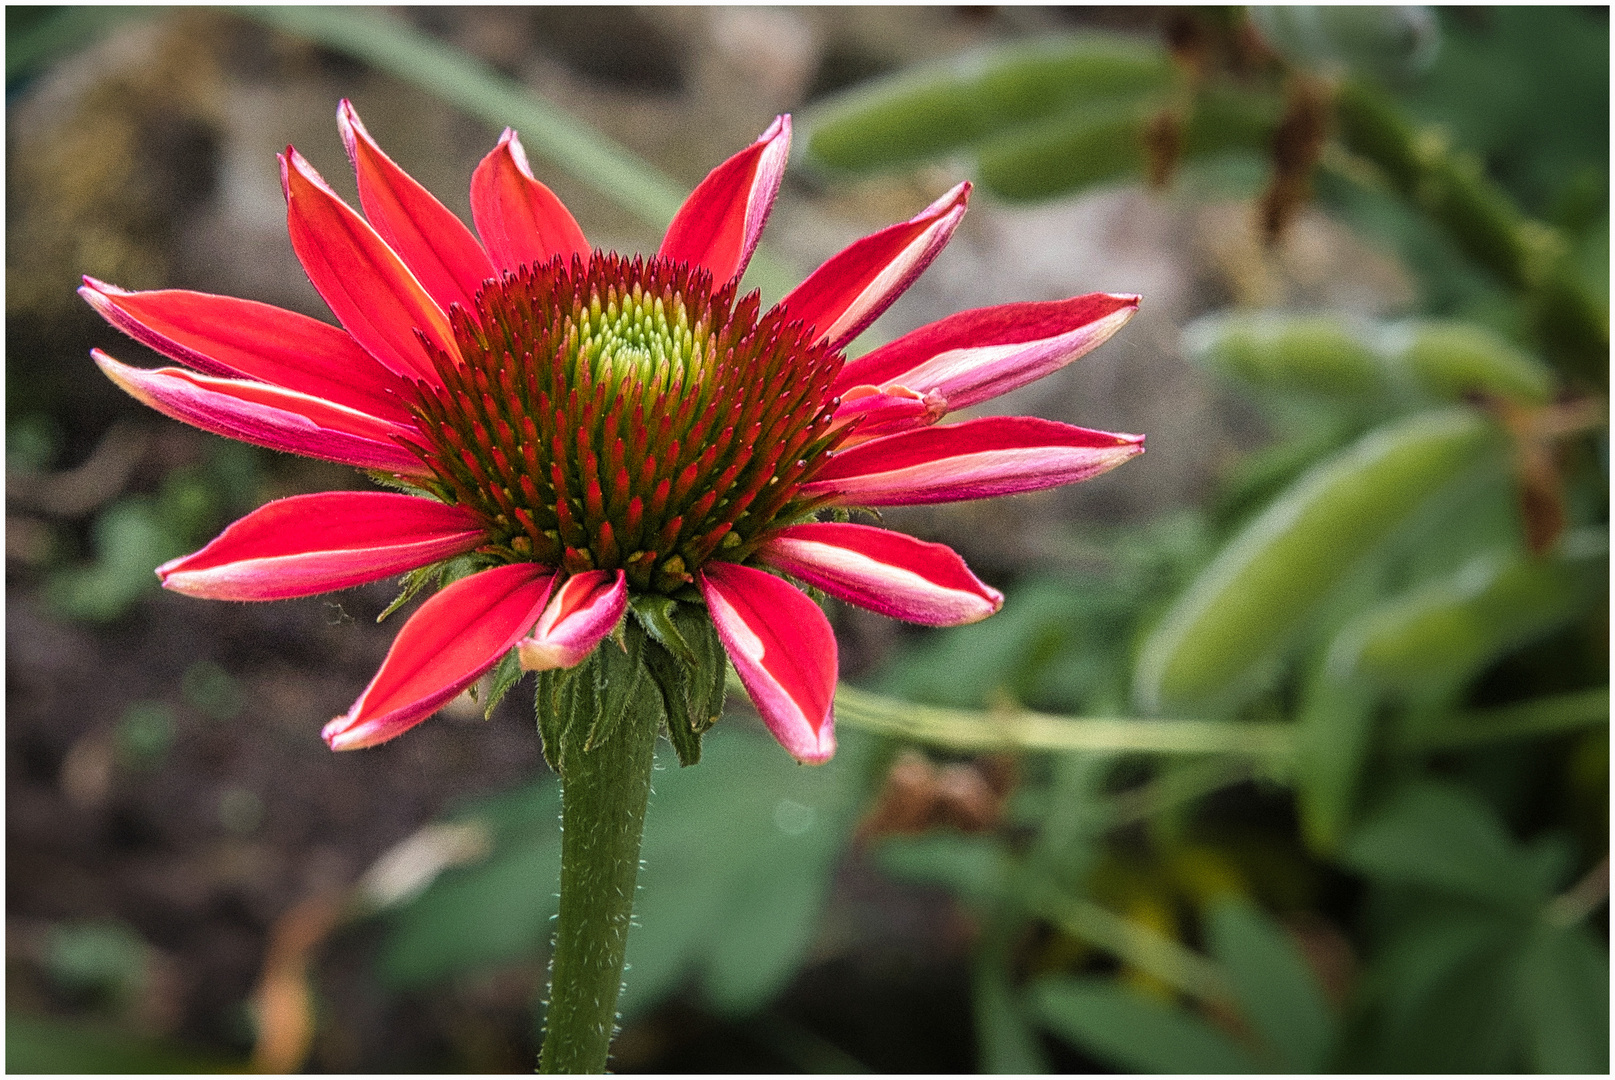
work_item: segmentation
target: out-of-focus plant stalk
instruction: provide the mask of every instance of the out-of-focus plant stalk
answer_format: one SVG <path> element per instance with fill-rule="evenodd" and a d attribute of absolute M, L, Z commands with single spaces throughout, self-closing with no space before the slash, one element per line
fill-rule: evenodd
<path fill-rule="evenodd" d="M 1569 264 L 1569 244 L 1559 229 L 1527 217 L 1499 187 L 1487 178 L 1474 156 L 1458 151 L 1438 132 L 1415 127 L 1386 95 L 1359 80 L 1347 80 L 1337 89 L 1335 114 L 1342 143 L 1353 153 L 1373 163 L 1395 191 L 1438 221 L 1464 252 L 1528 299 L 1541 340 L 1569 372 L 1601 388 L 1608 385 L 1609 330 L 1607 310 L 1575 275 Z"/>
<path fill-rule="evenodd" d="M 1119 718 L 1068 718 L 1027 711 L 976 711 L 922 706 L 842 686 L 836 692 L 836 714 L 840 722 L 875 732 L 962 751 L 977 752 L 1016 750 L 1045 751 L 1124 751 L 1165 754 L 1236 754 L 1267 759 L 1287 759 L 1294 751 L 1290 724 Z"/>

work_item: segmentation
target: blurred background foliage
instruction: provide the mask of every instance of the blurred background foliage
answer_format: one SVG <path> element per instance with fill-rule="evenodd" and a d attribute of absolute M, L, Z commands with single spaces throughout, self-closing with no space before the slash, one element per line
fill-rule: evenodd
<path fill-rule="evenodd" d="M 169 646 L 114 692 L 61 688 L 85 673 L 33 658 L 58 643 L 139 654 L 165 629 L 209 617 L 155 595 L 150 570 L 266 498 L 355 480 L 151 422 L 90 373 L 83 346 L 121 344 L 72 301 L 72 273 L 90 272 L 128 286 L 187 285 L 319 310 L 285 253 L 267 254 L 276 213 L 241 176 L 242 123 L 303 148 L 338 176 L 328 113 L 350 91 L 385 144 L 462 213 L 464 176 L 431 157 L 436 139 L 460 169 L 487 141 L 459 118 L 512 126 L 600 244 L 646 249 L 687 185 L 781 108 L 797 110 L 797 160 L 751 283 L 775 298 L 815 260 L 964 175 L 980 185 L 973 232 L 854 351 L 955 308 L 1099 288 L 1144 292 L 1146 316 L 1088 362 L 1104 379 L 1059 381 L 1026 409 L 1150 434 L 1152 454 L 1065 502 L 1025 499 L 971 513 L 890 515 L 894 525 L 956 543 L 1008 597 L 1002 613 L 971 628 L 922 633 L 841 611 L 843 750 L 825 769 L 798 769 L 737 709 L 690 771 L 665 760 L 655 782 L 616 1062 L 627 1071 L 1608 1071 L 1608 14 L 1604 8 L 1343 8 L 922 11 L 548 9 L 519 16 L 278 8 L 215 16 L 132 9 L 8 8 L 7 571 L 9 687 L 26 705 L 9 730 L 8 1067 L 14 1071 L 136 1071 L 523 1067 L 536 1026 L 558 854 L 557 792 L 508 701 L 491 723 L 439 720 L 359 765 L 245 757 L 247 741 L 290 745 L 363 682 L 362 624 L 334 605 L 251 625 L 258 651 Z M 203 848 L 237 876 L 190 908 L 121 899 L 113 873 L 81 904 L 60 897 L 112 865 L 178 865 Z M 187 969 L 200 925 L 241 924 L 233 970 Z M 186 785 L 207 791 L 206 827 L 164 825 Z M 475 760 L 456 744 L 485 738 L 505 756 Z M 359 591 L 341 601 L 373 615 L 387 599 Z"/>

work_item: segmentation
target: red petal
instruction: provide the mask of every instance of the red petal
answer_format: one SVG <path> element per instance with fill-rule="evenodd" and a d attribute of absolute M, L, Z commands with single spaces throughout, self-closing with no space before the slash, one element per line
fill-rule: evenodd
<path fill-rule="evenodd" d="M 426 601 L 402 627 L 379 671 L 349 711 L 326 725 L 321 734 L 333 750 L 359 749 L 384 742 L 422 721 L 475 682 L 514 646 L 540 616 L 555 580 L 553 569 L 530 562 L 496 566 L 455 582 Z"/>
<path fill-rule="evenodd" d="M 895 618 L 926 625 L 947 626 L 977 622 L 1001 609 L 1003 594 L 979 581 L 953 549 L 944 545 L 924 542 L 886 529 L 847 523 L 810 523 L 784 528 L 757 548 L 757 559 L 846 601 Z"/>
<path fill-rule="evenodd" d="M 724 285 L 743 273 L 761 234 L 783 178 L 790 143 L 791 127 L 789 116 L 778 116 L 756 142 L 714 169 L 690 195 L 673 218 L 658 252 L 659 257 L 705 267 L 712 272 L 715 287 Z"/>
<path fill-rule="evenodd" d="M 272 449 L 364 468 L 416 475 L 428 472 L 418 459 L 396 441 L 400 438 L 418 438 L 416 430 L 313 396 L 259 382 L 216 378 L 174 368 L 147 370 L 124 365 L 98 350 L 92 350 L 93 357 L 103 372 L 133 397 L 169 416 L 209 432 Z"/>
<path fill-rule="evenodd" d="M 469 311 L 474 310 L 473 300 L 482 283 L 496 275 L 495 268 L 475 237 L 460 219 L 380 150 L 363 125 L 348 99 L 339 104 L 337 125 L 356 173 L 359 196 L 367 220 L 444 310 L 457 301 Z"/>
<path fill-rule="evenodd" d="M 1031 417 L 990 417 L 879 438 L 834 454 L 802 492 L 807 495 L 835 495 L 841 503 L 868 505 L 902 505 L 976 499 L 1041 489 L 1086 480 L 1143 451 L 1144 436 L 1106 433 Z"/>
<path fill-rule="evenodd" d="M 324 399 L 381 417 L 409 422 L 414 389 L 375 360 L 341 329 L 290 311 L 249 300 L 178 290 L 129 292 L 85 276 L 79 292 L 104 318 L 134 339 L 172 359 L 210 375 L 248 377 Z"/>
<path fill-rule="evenodd" d="M 471 202 L 474 224 L 495 263 L 503 270 L 514 270 L 525 264 L 544 262 L 557 255 L 567 258 L 575 254 L 587 258 L 591 252 L 582 230 L 567 209 L 548 187 L 534 178 L 522 145 L 514 132 L 507 127 L 496 148 L 485 157 L 475 171 L 471 183 Z"/>
<path fill-rule="evenodd" d="M 843 347 L 878 317 L 925 269 L 946 244 L 964 212 L 972 185 L 967 182 L 958 185 L 913 219 L 889 227 L 857 241 L 823 264 L 781 301 L 793 317 L 818 328 L 834 349 Z"/>
<path fill-rule="evenodd" d="M 961 409 L 1040 379 L 1103 343 L 1126 323 L 1138 309 L 1138 296 L 1096 293 L 1055 302 L 1012 304 L 961 312 L 912 332 L 845 365 L 833 388 L 839 393 L 864 383 L 876 386 L 900 385 L 922 394 L 936 391 L 946 399 L 950 410 Z"/>
<path fill-rule="evenodd" d="M 434 365 L 416 337 L 416 329 L 451 356 L 459 356 L 446 315 L 398 256 L 362 218 L 345 204 L 293 148 L 281 157 L 282 181 L 288 208 L 288 229 L 293 248 L 310 280 L 353 338 L 394 373 L 438 382 Z"/>
<path fill-rule="evenodd" d="M 556 591 L 530 636 L 518 644 L 521 665 L 524 670 L 538 671 L 574 667 L 583 661 L 620 620 L 627 606 L 628 594 L 624 570 L 595 570 L 573 575 Z"/>
<path fill-rule="evenodd" d="M 815 765 L 828 760 L 835 751 L 832 707 L 837 674 L 837 647 L 833 632 L 822 611 L 812 600 L 784 580 L 751 567 L 715 561 L 706 563 L 699 575 L 699 583 L 721 641 L 758 711 L 779 742 L 799 761 Z"/>
<path fill-rule="evenodd" d="M 289 497 L 268 503 L 234 523 L 199 552 L 166 563 L 156 570 L 165 587 L 198 598 L 226 600 L 274 600 L 311 595 L 366 583 L 468 552 L 484 541 L 484 533 L 468 511 L 429 499 L 389 493 L 339 491 Z"/>

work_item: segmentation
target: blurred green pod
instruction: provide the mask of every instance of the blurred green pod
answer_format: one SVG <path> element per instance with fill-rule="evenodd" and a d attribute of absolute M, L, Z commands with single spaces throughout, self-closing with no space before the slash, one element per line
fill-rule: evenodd
<path fill-rule="evenodd" d="M 1225 706 L 1250 689 L 1345 573 L 1442 487 L 1473 465 L 1498 435 L 1483 415 L 1464 408 L 1418 414 L 1369 434 L 1341 453 L 1313 467 L 1229 542 L 1172 607 L 1145 642 L 1135 669 L 1135 697 L 1150 712 Z"/>
<path fill-rule="evenodd" d="M 1431 9 L 1420 6 L 1251 6 L 1250 17 L 1266 42 L 1288 61 L 1305 69 L 1348 70 L 1368 72 L 1393 80 L 1421 72 L 1433 62 L 1441 46 L 1440 27 Z"/>
<path fill-rule="evenodd" d="M 1155 109 L 1147 103 L 1110 101 L 1089 104 L 1029 131 L 1018 132 L 984 144 L 979 151 L 978 178 L 983 187 L 1004 198 L 1019 201 L 1043 199 L 1141 172 L 1144 164 L 1146 128 Z"/>
<path fill-rule="evenodd" d="M 806 143 L 809 162 L 857 174 L 898 169 L 935 158 L 1023 124 L 1064 113 L 1081 104 L 1107 100 L 1134 100 L 1158 94 L 1171 85 L 1176 75 L 1169 56 L 1152 42 L 1102 35 L 1051 38 L 978 51 L 854 89 L 823 106 L 808 118 Z"/>
<path fill-rule="evenodd" d="M 1198 366 L 1258 389 L 1340 400 L 1362 400 L 1379 396 L 1386 389 L 1385 370 L 1372 344 L 1377 329 L 1365 324 L 1356 326 L 1335 315 L 1293 315 L 1277 313 L 1234 313 L 1200 319 L 1183 331 L 1184 351 Z"/>
<path fill-rule="evenodd" d="M 1407 695 L 1458 687 L 1500 656 L 1571 621 L 1599 593 L 1607 562 L 1607 541 L 1601 536 L 1582 531 L 1567 536 L 1554 556 L 1537 558 L 1511 551 L 1487 553 L 1469 561 L 1452 576 L 1429 583 L 1366 612 L 1341 632 L 1330 652 L 1329 664 L 1333 677 L 1364 679 L 1380 690 Z"/>
<path fill-rule="evenodd" d="M 1473 395 L 1495 397 L 1523 404 L 1545 405 L 1553 398 L 1557 382 L 1551 370 L 1492 330 L 1472 323 L 1452 321 L 1424 321 L 1399 324 L 1386 328 L 1382 341 L 1387 361 L 1427 395 L 1444 400 L 1460 400 Z"/>

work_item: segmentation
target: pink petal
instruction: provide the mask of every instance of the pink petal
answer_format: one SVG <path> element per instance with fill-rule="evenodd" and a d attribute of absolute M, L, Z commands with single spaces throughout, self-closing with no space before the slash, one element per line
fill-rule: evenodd
<path fill-rule="evenodd" d="M 1055 302 L 1009 304 L 958 313 L 912 332 L 845 365 L 834 388 L 838 391 L 864 384 L 879 386 L 899 385 L 920 393 L 936 392 L 945 397 L 950 410 L 961 409 L 1012 390 L 1047 375 L 1102 344 L 1133 316 L 1140 300 L 1136 295 L 1096 293 Z"/>
<path fill-rule="evenodd" d="M 282 182 L 287 201 L 288 230 L 295 253 L 314 286 L 353 338 L 393 372 L 437 383 L 434 364 L 415 336 L 418 329 L 435 345 L 456 358 L 459 354 L 445 313 L 401 259 L 361 217 L 345 204 L 292 147 L 280 158 Z"/>
<path fill-rule="evenodd" d="M 370 582 L 468 552 L 484 542 L 484 532 L 466 510 L 429 499 L 393 493 L 338 491 L 289 497 L 266 504 L 231 525 L 199 552 L 166 563 L 156 570 L 165 588 L 200 598 L 226 600 L 275 600 L 311 595 Z"/>
<path fill-rule="evenodd" d="M 792 575 L 843 600 L 898 619 L 934 626 L 960 625 L 980 621 L 1002 608 L 1003 594 L 979 581 L 953 549 L 881 528 L 845 523 L 809 523 L 784 528 L 757 548 L 756 557 L 762 562 Z"/>
<path fill-rule="evenodd" d="M 492 262 L 463 222 L 387 156 L 371 138 L 348 99 L 342 99 L 338 111 L 338 126 L 350 160 L 355 168 L 361 205 L 371 226 L 398 255 L 444 311 L 455 301 L 474 312 L 473 299 L 483 283 L 497 274 Z"/>
<path fill-rule="evenodd" d="M 272 449 L 364 468 L 416 475 L 428 472 L 420 461 L 396 440 L 418 436 L 416 430 L 307 394 L 253 381 L 216 378 L 174 368 L 148 370 L 125 366 L 97 349 L 91 354 L 102 371 L 131 396 L 169 416 L 212 433 Z"/>
<path fill-rule="evenodd" d="M 947 400 L 936 392 L 924 395 L 896 384 L 883 388 L 866 385 L 855 386 L 843 392 L 833 417 L 832 430 L 857 421 L 857 426 L 840 444 L 846 448 L 876 437 L 930 425 L 942 417 L 947 411 Z"/>
<path fill-rule="evenodd" d="M 518 644 L 521 667 L 525 670 L 538 671 L 574 667 L 585 659 L 602 639 L 614 629 L 627 607 L 628 593 L 624 571 L 593 570 L 573 575 L 555 593 L 530 636 Z"/>
<path fill-rule="evenodd" d="M 575 254 L 587 259 L 591 250 L 579 225 L 554 193 L 534 177 L 523 148 L 515 132 L 507 127 L 496 148 L 483 159 L 473 174 L 470 197 L 474 224 L 495 263 L 503 270 L 514 270 L 526 264 L 545 262 L 557 255 L 567 258 Z"/>
<path fill-rule="evenodd" d="M 812 481 L 801 488 L 804 495 L 832 495 L 841 503 L 863 505 L 903 505 L 983 498 L 1034 490 L 1086 480 L 1143 451 L 1144 436 L 1095 431 L 1031 417 L 992 417 L 912 431 L 870 441 L 833 455 Z"/>
<path fill-rule="evenodd" d="M 820 329 L 820 337 L 828 340 L 833 348 L 842 348 L 878 317 L 899 296 L 942 250 L 964 213 L 972 185 L 964 181 L 910 221 L 894 225 L 855 242 L 823 264 L 781 301 L 793 317 Z"/>
<path fill-rule="evenodd" d="M 405 623 L 373 680 L 348 712 L 327 724 L 321 734 L 333 751 L 363 748 L 383 743 L 419 723 L 471 685 L 504 656 L 532 626 L 543 609 L 555 580 L 553 569 L 533 563 L 517 563 L 490 568 L 455 582 L 428 599 Z"/>
<path fill-rule="evenodd" d="M 837 645 L 829 624 L 819 606 L 792 585 L 763 571 L 731 563 L 711 561 L 700 570 L 699 583 L 721 641 L 758 711 L 779 742 L 799 761 L 815 765 L 828 760 L 835 750 L 832 707 L 837 674 Z"/>
<path fill-rule="evenodd" d="M 658 252 L 659 257 L 705 267 L 711 271 L 715 288 L 741 276 L 754 251 L 782 181 L 790 144 L 791 128 L 789 116 L 778 116 L 756 142 L 714 169 L 684 202 L 669 227 Z"/>
<path fill-rule="evenodd" d="M 250 377 L 389 419 L 410 422 L 414 388 L 385 368 L 341 329 L 291 311 L 248 300 L 179 290 L 129 292 L 85 276 L 79 292 L 104 318 L 134 339 L 172 359 L 210 375 Z"/>

